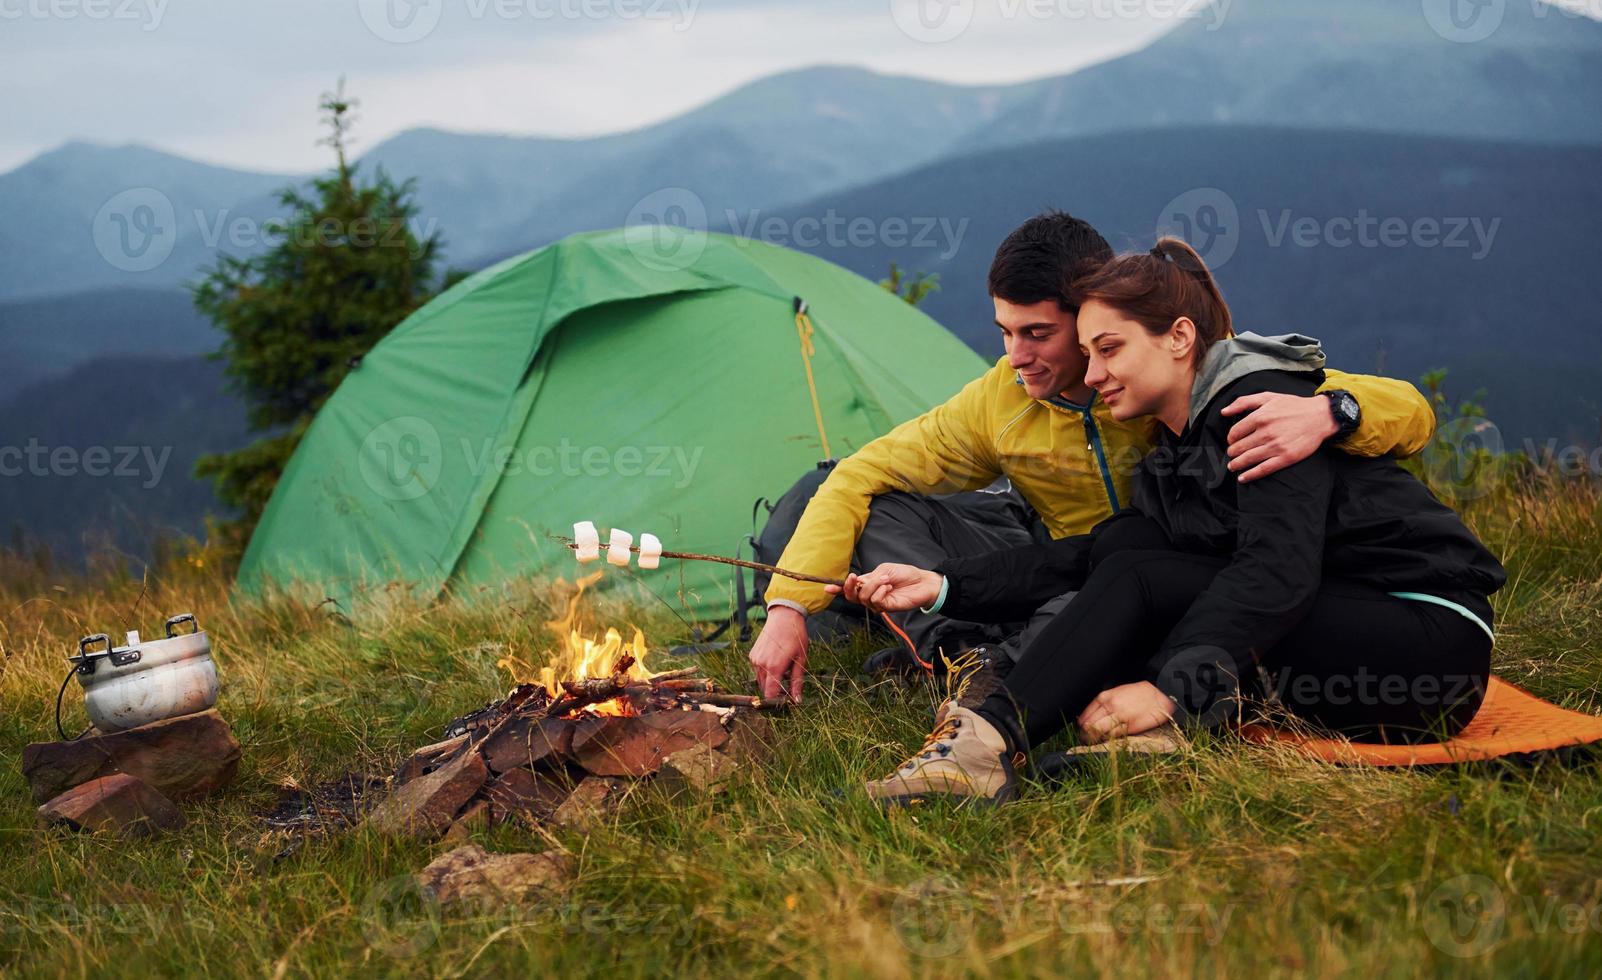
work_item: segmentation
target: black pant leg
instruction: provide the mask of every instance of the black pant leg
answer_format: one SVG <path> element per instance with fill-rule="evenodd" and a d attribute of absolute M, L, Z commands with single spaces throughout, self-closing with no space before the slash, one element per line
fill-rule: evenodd
<path fill-rule="evenodd" d="M 1132 550 L 1173 551 L 1173 546 L 1165 531 L 1154 521 L 1147 517 L 1130 515 L 1117 520 L 1106 526 L 1098 535 L 1090 555 L 1090 566 L 1092 571 L 1111 555 Z M 1021 630 L 996 646 L 997 650 L 1009 657 L 1015 664 L 1021 657 L 1023 652 L 1040 632 L 1048 627 L 1077 596 L 1078 592 L 1069 592 L 1049 600 L 1036 611 Z"/>
<path fill-rule="evenodd" d="M 1033 632 L 1016 665 L 1004 680 L 1004 689 L 986 703 L 985 714 L 1009 710 L 1021 716 L 1027 743 L 1035 746 L 1071 724 L 1097 694 L 1110 687 L 1143 679 L 1147 662 L 1170 631 L 1226 563 L 1220 559 L 1171 551 L 1133 550 L 1107 554 L 1088 576 L 1084 588 L 1052 619 Z"/>
<path fill-rule="evenodd" d="M 854 554 L 852 569 L 861 573 L 888 561 L 929 568 L 949 558 L 970 556 L 1032 543 L 1032 536 L 1020 510 L 1000 495 L 976 493 L 937 498 L 898 492 L 877 496 L 870 507 L 869 517 Z M 968 622 L 915 610 L 891 615 L 890 619 L 907 637 L 921 661 L 939 666 L 942 654 L 950 657 L 975 646 L 999 642 L 1018 628 Z"/>
<path fill-rule="evenodd" d="M 1432 604 L 1393 597 L 1377 589 L 1354 583 L 1326 583 L 1309 614 L 1264 660 L 1277 700 L 1296 716 L 1357 741 L 1406 742 L 1427 741 L 1454 734 L 1471 720 L 1483 699 L 1490 672 L 1491 640 L 1484 630 L 1458 612 Z"/>

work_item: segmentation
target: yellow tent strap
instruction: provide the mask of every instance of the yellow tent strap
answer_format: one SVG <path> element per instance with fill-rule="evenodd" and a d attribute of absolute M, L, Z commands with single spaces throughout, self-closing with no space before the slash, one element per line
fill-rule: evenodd
<path fill-rule="evenodd" d="M 814 328 L 807 312 L 807 302 L 796 296 L 795 303 L 795 317 L 803 363 L 823 452 L 826 459 L 832 457 L 821 411 L 820 401 L 813 373 L 811 359 L 815 352 L 815 348 L 813 340 Z"/>

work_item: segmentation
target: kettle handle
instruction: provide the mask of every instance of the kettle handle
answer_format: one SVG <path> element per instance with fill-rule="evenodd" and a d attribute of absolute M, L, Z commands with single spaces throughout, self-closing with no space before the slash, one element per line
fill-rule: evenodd
<path fill-rule="evenodd" d="M 80 656 L 87 658 L 90 652 L 89 648 L 92 644 L 99 643 L 104 644 L 105 651 L 109 652 L 111 648 L 111 641 L 109 635 L 105 633 L 96 633 L 81 638 L 78 645 Z"/>
<path fill-rule="evenodd" d="M 185 636 L 199 632 L 197 619 L 193 613 L 184 613 L 173 616 L 165 621 L 165 636 L 171 638 L 181 634 L 174 633 L 175 627 L 187 622 L 192 627 Z"/>

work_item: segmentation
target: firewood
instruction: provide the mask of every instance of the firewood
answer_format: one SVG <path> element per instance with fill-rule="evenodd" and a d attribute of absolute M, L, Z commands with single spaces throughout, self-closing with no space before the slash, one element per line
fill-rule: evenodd
<path fill-rule="evenodd" d="M 588 678 L 578 681 L 562 681 L 564 695 L 551 704 L 546 713 L 547 717 L 555 717 L 566 714 L 591 704 L 607 701 L 626 694 L 630 685 L 626 671 L 635 663 L 631 654 L 623 654 L 616 662 L 612 676 L 603 678 Z"/>

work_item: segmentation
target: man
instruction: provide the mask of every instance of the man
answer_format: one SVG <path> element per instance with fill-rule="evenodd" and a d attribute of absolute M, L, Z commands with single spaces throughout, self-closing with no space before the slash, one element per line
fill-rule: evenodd
<path fill-rule="evenodd" d="M 931 567 L 940 561 L 1038 540 L 1085 533 L 1128 501 L 1134 467 L 1152 445 L 1151 420 L 1116 421 L 1085 383 L 1086 361 L 1079 349 L 1075 311 L 1064 297 L 1068 280 L 1113 258 L 1109 243 L 1087 223 L 1055 210 L 1032 218 L 1009 235 L 995 254 L 988 285 L 1007 355 L 953 398 L 871 442 L 838 464 L 809 503 L 778 565 L 819 576 L 842 578 L 852 566 L 868 569 L 887 561 Z M 1436 423 L 1430 404 L 1407 382 L 1329 372 L 1318 394 L 1305 397 L 1264 393 L 1241 399 L 1224 410 L 1226 416 L 1243 416 L 1229 434 L 1230 469 L 1242 482 L 1258 479 L 1310 456 L 1328 440 L 1356 456 L 1413 455 L 1428 443 Z M 820 586 L 776 577 L 766 592 L 767 621 L 749 655 L 764 697 L 778 697 L 787 684 L 791 698 L 800 702 L 808 647 L 806 617 L 827 607 L 832 597 Z M 904 656 L 925 666 L 1000 637 L 981 626 L 914 611 L 886 621 L 904 639 Z M 981 490 L 1004 478 L 1032 512 L 1001 495 L 930 496 Z"/>

